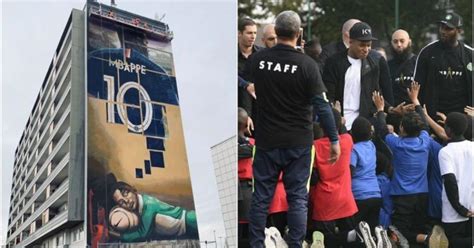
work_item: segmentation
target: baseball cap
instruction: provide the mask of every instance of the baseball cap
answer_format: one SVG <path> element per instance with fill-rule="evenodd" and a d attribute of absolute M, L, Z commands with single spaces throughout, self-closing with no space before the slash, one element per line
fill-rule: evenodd
<path fill-rule="evenodd" d="M 376 38 L 372 36 L 372 30 L 371 28 L 367 23 L 363 22 L 359 22 L 355 24 L 354 24 L 352 28 L 350 29 L 349 34 L 350 39 L 353 39 L 362 41 L 366 41 L 377 40 Z"/>
<path fill-rule="evenodd" d="M 462 17 L 459 15 L 453 12 L 449 13 L 448 13 L 444 16 L 443 16 L 442 20 L 438 21 L 438 23 L 441 23 L 446 25 L 451 28 L 458 28 L 462 26 Z"/>

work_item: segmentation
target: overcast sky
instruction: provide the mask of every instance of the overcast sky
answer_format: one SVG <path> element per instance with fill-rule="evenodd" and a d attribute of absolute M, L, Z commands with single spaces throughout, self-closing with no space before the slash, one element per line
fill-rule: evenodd
<path fill-rule="evenodd" d="M 204 1 L 200 0 L 173 1 L 165 2 L 157 0 L 151 1 L 130 1 L 116 0 L 119 8 L 151 18 L 165 15 L 163 21 L 168 23 L 174 34 L 172 44 L 188 158 L 190 167 L 201 240 L 214 240 L 214 229 L 217 237 L 223 237 L 225 232 L 217 191 L 210 151 L 210 147 L 234 135 L 236 130 L 236 41 L 236 34 L 237 6 L 235 0 Z M 0 127 L 2 131 L 0 185 L 0 246 L 3 242 L 7 229 L 14 152 L 26 123 L 72 8 L 83 9 L 84 1 L 3 1 L 1 8 L 1 40 L 0 44 L 2 57 L 1 64 L 1 120 Z M 100 1 L 106 4 L 110 1 Z"/>

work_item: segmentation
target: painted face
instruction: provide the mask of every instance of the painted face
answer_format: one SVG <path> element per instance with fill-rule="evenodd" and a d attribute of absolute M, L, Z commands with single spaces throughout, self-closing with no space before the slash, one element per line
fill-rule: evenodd
<path fill-rule="evenodd" d="M 457 39 L 458 30 L 455 28 L 451 28 L 448 26 L 444 24 L 441 24 L 439 28 L 439 39 L 444 43 L 454 43 Z"/>
<path fill-rule="evenodd" d="M 396 52 L 400 54 L 407 49 L 410 45 L 411 41 L 407 33 L 403 32 L 395 32 L 392 36 L 392 38 L 391 43 L 393 48 Z"/>
<path fill-rule="evenodd" d="M 362 41 L 351 39 L 350 42 L 349 49 L 350 55 L 358 59 L 365 59 L 368 55 L 369 52 L 371 48 L 372 41 Z"/>
<path fill-rule="evenodd" d="M 238 35 L 239 44 L 245 47 L 249 47 L 253 46 L 255 41 L 257 32 L 257 28 L 256 25 L 247 25 L 243 31 L 241 33 L 239 30 Z"/>
<path fill-rule="evenodd" d="M 138 206 L 138 197 L 136 193 L 127 189 L 116 189 L 113 195 L 113 199 L 116 204 L 125 209 L 131 211 L 136 211 L 136 210 Z"/>

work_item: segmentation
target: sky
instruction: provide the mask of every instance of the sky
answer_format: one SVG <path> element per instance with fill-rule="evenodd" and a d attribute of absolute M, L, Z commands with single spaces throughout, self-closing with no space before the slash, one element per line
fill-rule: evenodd
<path fill-rule="evenodd" d="M 156 16 L 163 17 L 162 21 L 168 24 L 174 33 L 172 44 L 184 131 L 201 240 L 214 240 L 214 230 L 218 242 L 225 234 L 211 157 L 210 147 L 234 135 L 236 128 L 236 106 L 237 98 L 235 77 L 236 73 L 236 35 L 235 31 L 237 16 L 236 0 L 184 0 L 163 2 L 159 0 L 149 1 L 129 1 L 115 0 L 119 8 L 151 18 Z M 9 204 L 13 170 L 14 153 L 64 28 L 72 8 L 83 9 L 84 1 L 69 0 L 43 1 L 3 1 L 1 7 L 1 16 L 0 43 L 1 51 L 0 74 L 1 118 L 0 127 L 1 131 L 0 202 L 0 246 L 6 239 Z M 110 1 L 99 1 L 108 4 Z"/>

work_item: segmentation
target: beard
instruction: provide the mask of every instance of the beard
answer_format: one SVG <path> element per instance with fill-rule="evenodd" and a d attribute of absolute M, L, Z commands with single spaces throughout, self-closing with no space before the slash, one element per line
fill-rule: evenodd
<path fill-rule="evenodd" d="M 393 57 L 396 61 L 398 61 L 402 62 L 408 59 L 412 53 L 412 47 L 410 43 L 405 49 L 401 51 L 402 52 L 396 50 L 391 46 Z"/>

